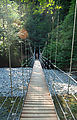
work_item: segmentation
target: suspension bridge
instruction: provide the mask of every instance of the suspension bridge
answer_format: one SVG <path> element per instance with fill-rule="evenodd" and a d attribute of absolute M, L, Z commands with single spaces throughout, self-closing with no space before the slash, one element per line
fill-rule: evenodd
<path fill-rule="evenodd" d="M 35 52 L 33 56 L 34 57 L 29 58 L 26 64 L 30 64 L 32 66 L 26 67 L 26 71 L 25 72 L 24 63 L 22 66 L 20 72 L 21 70 L 21 79 L 22 83 L 18 87 L 13 85 L 14 84 L 12 78 L 12 68 L 9 70 L 11 70 L 10 78 L 11 86 L 8 92 L 8 89 L 7 91 L 7 95 L 5 92 L 4 95 L 0 96 L 0 105 L 1 103 L 0 110 L 0 118 L 1 120 L 5 119 L 10 120 L 14 120 L 18 119 L 23 120 L 61 120 L 59 119 L 69 120 L 69 115 L 71 119 L 72 120 L 76 120 L 77 118 L 77 117 L 73 112 L 70 105 L 71 99 L 76 105 L 77 101 L 77 81 L 68 74 L 63 71 L 57 67 L 53 64 L 52 65 L 50 60 L 49 62 L 48 59 L 43 56 L 42 57 L 42 53 L 40 53 L 39 59 L 35 59 Z M 63 107 L 62 103 L 63 101 L 64 105 Z M 33 69 L 31 68 L 33 65 Z M 16 71 L 16 75 L 17 77 L 17 73 Z M 17 85 L 19 84 L 18 82 Z"/>
<path fill-rule="evenodd" d="M 0 120 L 77 120 L 77 110 L 73 111 L 75 106 L 77 106 L 77 81 L 71 76 L 72 62 L 73 53 L 74 43 L 75 26 L 76 22 L 76 18 L 77 0 L 76 3 L 74 20 L 73 34 L 72 45 L 71 53 L 70 66 L 70 70 L 69 74 L 63 71 L 56 66 L 57 52 L 57 38 L 56 40 L 56 44 L 55 61 L 55 65 L 47 58 L 44 55 L 43 57 L 43 53 L 45 49 L 45 46 L 41 52 L 40 47 L 38 47 L 38 54 L 36 54 L 37 52 L 36 48 L 34 46 L 34 51 L 32 47 L 31 48 L 31 43 L 26 39 L 24 43 L 23 43 L 22 39 L 20 43 L 21 55 L 21 67 L 19 68 L 12 68 L 11 65 L 11 55 L 10 51 L 11 47 L 9 44 L 9 69 L 7 68 L 5 69 L 7 74 L 8 74 L 7 81 L 3 81 L 3 83 L 1 83 L 3 86 L 2 90 L 0 93 Z M 27 57 L 23 58 L 23 45 L 25 42 L 25 56 Z M 22 32 L 20 36 L 23 40 L 23 34 Z M 28 35 L 28 33 L 27 32 L 27 37 Z M 23 31 L 26 32 L 28 31 Z M 4 89 L 5 87 L 5 91 Z"/>

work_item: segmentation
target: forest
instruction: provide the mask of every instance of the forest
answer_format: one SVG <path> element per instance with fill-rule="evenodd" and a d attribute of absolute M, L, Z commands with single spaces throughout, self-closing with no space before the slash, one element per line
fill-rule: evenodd
<path fill-rule="evenodd" d="M 22 48 L 23 59 L 24 57 L 25 59 L 27 53 L 28 55 L 32 49 L 33 52 L 35 47 L 36 48 L 36 52 L 40 47 L 40 52 L 49 60 L 60 68 L 64 70 L 69 70 L 70 64 L 71 53 L 72 43 L 73 32 L 74 20 L 75 8 L 76 0 L 51 0 L 0 0 L 0 67 L 8 67 L 9 65 L 9 51 L 11 55 L 11 61 L 12 67 L 19 67 L 21 64 L 21 41 L 23 45 Z M 77 21 L 75 25 L 74 42 L 73 59 L 72 66 L 72 70 L 77 71 Z M 21 39 L 19 36 L 20 30 L 22 30 L 22 29 L 26 30 L 28 34 L 26 39 Z M 26 44 L 26 49 L 28 49 L 26 54 L 24 48 Z M 10 47 L 10 52 L 9 50 Z"/>
<path fill-rule="evenodd" d="M 77 0 L 0 0 L 0 120 L 38 120 L 54 120 L 52 119 L 59 120 L 77 120 Z"/>

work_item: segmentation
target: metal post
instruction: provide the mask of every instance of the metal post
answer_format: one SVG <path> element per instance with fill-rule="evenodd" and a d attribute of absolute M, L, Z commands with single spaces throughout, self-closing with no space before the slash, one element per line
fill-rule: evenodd
<path fill-rule="evenodd" d="M 29 44 L 28 44 L 28 56 L 30 58 L 30 48 L 29 48 Z M 29 60 L 29 80 L 30 80 L 30 64 L 31 64 Z M 30 59 L 29 59 L 30 60 Z"/>
<path fill-rule="evenodd" d="M 9 45 L 9 49 L 8 47 L 9 51 L 9 68 L 10 72 L 9 77 L 10 75 L 10 79 L 11 87 L 10 85 L 11 89 L 11 97 L 13 95 L 13 91 L 12 84 L 12 79 L 11 66 L 11 48 L 10 50 L 11 47 L 9 42 L 9 38 L 7 37 Z M 6 1 L 6 6 L 7 18 L 8 19 L 8 13 L 7 4 L 7 0 Z M 8 21 L 7 22 L 7 30 L 8 28 Z"/>
<path fill-rule="evenodd" d="M 29 79 L 28 70 L 28 42 L 26 40 L 27 46 L 27 84 L 28 82 L 28 77 Z"/>
<path fill-rule="evenodd" d="M 25 59 L 26 57 L 26 38 L 25 40 Z"/>
<path fill-rule="evenodd" d="M 21 43 L 21 61 L 22 73 L 22 78 L 23 90 L 23 97 L 24 95 L 24 77 L 23 72 L 24 74 L 23 67 L 23 62 L 22 49 L 22 41 Z"/>
<path fill-rule="evenodd" d="M 35 60 L 35 46 L 34 48 L 34 62 Z"/>
<path fill-rule="evenodd" d="M 24 95 L 24 70 L 22 66 L 22 76 L 23 88 L 23 97 Z"/>
<path fill-rule="evenodd" d="M 10 49 L 11 51 L 10 46 L 9 44 L 9 65 L 10 75 L 9 73 L 10 78 L 11 88 L 11 97 L 13 94 L 13 90 L 12 83 L 12 79 L 11 66 L 11 53 Z"/>
<path fill-rule="evenodd" d="M 73 54 L 74 44 L 75 32 L 76 19 L 76 15 L 77 5 L 77 0 L 76 1 L 75 9 L 74 20 L 73 32 L 72 43 L 71 53 L 70 66 L 69 75 L 71 75 L 72 66 L 72 62 Z M 70 82 L 70 78 L 69 77 L 68 84 L 68 95 L 69 93 Z"/>
<path fill-rule="evenodd" d="M 40 44 L 39 46 L 39 61 L 40 59 Z"/>

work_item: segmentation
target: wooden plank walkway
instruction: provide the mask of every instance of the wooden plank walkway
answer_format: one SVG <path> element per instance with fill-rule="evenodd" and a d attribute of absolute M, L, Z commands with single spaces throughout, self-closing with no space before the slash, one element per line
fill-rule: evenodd
<path fill-rule="evenodd" d="M 58 120 L 55 110 L 53 102 L 50 96 L 49 91 L 47 87 L 43 71 L 42 72 L 42 68 L 40 63 L 37 59 L 34 64 L 33 70 L 30 82 L 28 89 L 27 95 L 25 100 L 24 103 L 23 109 L 21 115 L 20 120 Z"/>

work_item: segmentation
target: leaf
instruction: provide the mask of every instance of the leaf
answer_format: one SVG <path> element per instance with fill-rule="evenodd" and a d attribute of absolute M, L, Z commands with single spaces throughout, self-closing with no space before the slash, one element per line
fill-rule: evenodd
<path fill-rule="evenodd" d="M 24 0 L 25 3 L 26 1 L 26 3 L 30 1 L 28 0 Z M 23 0 L 20 1 L 23 2 Z"/>

